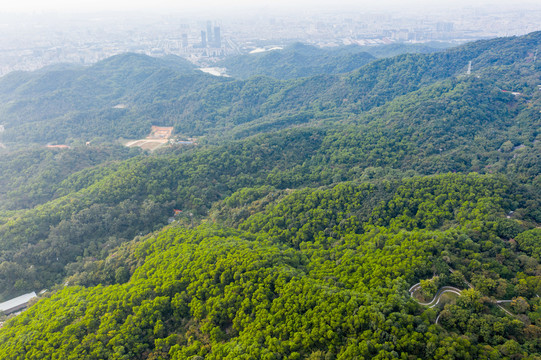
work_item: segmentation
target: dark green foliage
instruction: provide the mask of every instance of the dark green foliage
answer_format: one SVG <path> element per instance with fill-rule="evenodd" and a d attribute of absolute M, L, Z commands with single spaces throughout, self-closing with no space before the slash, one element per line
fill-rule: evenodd
<path fill-rule="evenodd" d="M 88 68 L 42 70 L 27 74 L 23 73 L 8 74 L 0 80 L 0 95 L 5 103 L 0 109 L 0 120 L 7 130 L 2 135 L 2 139 L 7 142 L 58 142 L 62 143 L 75 139 L 89 140 L 99 137 L 117 138 L 122 137 L 127 138 L 146 135 L 150 129 L 151 121 L 138 115 L 135 107 L 151 94 L 153 100 L 172 96 L 177 97 L 179 92 L 210 82 L 211 76 L 195 75 L 194 66 L 183 59 L 174 57 L 158 59 L 136 54 L 124 54 L 109 58 Z M 113 108 L 124 103 L 125 109 Z"/>
<path fill-rule="evenodd" d="M 108 170 L 93 168 L 97 165 L 116 160 L 124 160 L 140 153 L 136 150 L 118 146 L 99 145 L 101 146 L 78 146 L 72 149 L 31 149 L 0 153 L 0 209 L 12 210 L 24 208 L 31 208 L 37 205 L 72 192 L 82 189 L 114 169 L 112 165 Z M 77 173 L 83 169 L 87 169 L 85 172 Z"/>

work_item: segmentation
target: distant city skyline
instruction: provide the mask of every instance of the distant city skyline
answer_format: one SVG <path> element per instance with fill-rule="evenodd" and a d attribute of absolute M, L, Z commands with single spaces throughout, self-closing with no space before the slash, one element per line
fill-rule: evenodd
<path fill-rule="evenodd" d="M 364 1 L 342 0 L 284 1 L 257 1 L 235 0 L 230 1 L 204 0 L 195 4 L 191 2 L 173 2 L 169 0 L 142 1 L 96 0 L 21 0 L 0 6 L 0 26 L 2 33 L 0 40 L 0 76 L 16 70 L 31 71 L 53 64 L 66 63 L 89 65 L 113 55 L 129 52 L 141 53 L 157 57 L 168 55 L 182 56 L 197 65 L 206 68 L 225 57 L 287 46 L 297 41 L 319 47 L 332 47 L 348 45 L 373 46 L 394 43 L 420 43 L 441 42 L 437 47 L 456 45 L 473 40 L 523 34 L 541 30 L 541 3 L 525 0 L 517 2 L 503 1 L 459 1 L 396 0 Z"/>
<path fill-rule="evenodd" d="M 529 8 L 541 8 L 541 4 L 537 1 L 527 0 L 516 0 L 512 1 L 502 0 L 469 1 L 465 0 L 444 1 L 424 0 L 382 0 L 376 1 L 360 0 L 338 0 L 334 1 L 324 0 L 303 0 L 294 2 L 286 0 L 259 0 L 255 1 L 243 0 L 232 0 L 226 1 L 213 0 L 189 1 L 155 0 L 151 2 L 144 0 L 43 0 L 26 0 L 10 1 L 2 0 L 2 5 L 0 13 L 13 12 L 33 13 L 38 12 L 76 12 L 80 13 L 110 11 L 154 11 L 158 12 L 167 11 L 208 12 L 208 13 L 228 11 L 230 12 L 266 10 L 286 11 L 290 10 L 297 11 L 319 11 L 327 9 L 333 11 L 349 8 L 370 11 L 395 11 L 401 9 L 420 9 L 429 10 L 445 8 L 476 7 Z"/>

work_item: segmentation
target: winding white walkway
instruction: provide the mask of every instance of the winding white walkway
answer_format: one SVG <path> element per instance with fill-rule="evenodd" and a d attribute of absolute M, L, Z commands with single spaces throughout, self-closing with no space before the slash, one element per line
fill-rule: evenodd
<path fill-rule="evenodd" d="M 449 286 L 442 286 L 438 291 L 430 302 L 426 303 L 421 302 L 414 298 L 414 300 L 418 302 L 420 305 L 427 306 L 431 308 L 439 304 L 441 297 L 444 293 L 452 293 L 456 294 L 460 296 L 462 291 L 459 289 L 455 287 Z M 420 284 L 416 284 L 410 288 L 410 294 L 413 298 L 413 292 L 417 291 L 420 287 Z"/>
<path fill-rule="evenodd" d="M 410 287 L 409 291 L 411 296 L 419 305 L 426 306 L 433 308 L 438 305 L 440 301 L 443 294 L 448 293 L 452 293 L 460 296 L 463 291 L 455 287 L 449 286 L 444 286 L 439 289 L 432 300 L 428 303 L 424 303 L 419 301 L 412 296 L 414 292 L 420 289 L 420 282 Z M 499 304 L 504 303 L 509 303 L 513 300 L 495 300 L 494 304 L 508 315 L 516 319 L 516 316 Z M 440 313 L 435 320 L 435 324 L 439 324 L 438 323 L 441 313 Z M 473 288 L 472 284 L 466 283 L 471 288 Z"/>

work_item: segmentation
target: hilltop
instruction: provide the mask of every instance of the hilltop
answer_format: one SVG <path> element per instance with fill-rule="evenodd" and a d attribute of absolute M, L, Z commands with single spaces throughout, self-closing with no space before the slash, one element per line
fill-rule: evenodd
<path fill-rule="evenodd" d="M 359 46 L 348 46 L 325 49 L 299 43 L 295 43 L 283 49 L 278 49 L 252 54 L 238 56 L 229 58 L 217 64 L 226 68 L 228 74 L 235 78 L 246 79 L 255 76 L 266 76 L 284 80 L 326 74 L 337 74 L 350 72 L 374 60 L 376 58 L 367 52 L 363 52 Z"/>

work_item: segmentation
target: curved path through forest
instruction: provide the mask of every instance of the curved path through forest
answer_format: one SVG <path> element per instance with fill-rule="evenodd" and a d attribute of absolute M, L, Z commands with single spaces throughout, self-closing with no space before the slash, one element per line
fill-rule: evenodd
<path fill-rule="evenodd" d="M 427 303 L 420 302 L 420 301 L 413 297 L 413 293 L 418 290 L 419 290 L 421 286 L 420 283 L 415 284 L 409 289 L 410 295 L 418 304 L 432 308 L 439 304 L 440 300 L 444 293 L 453 293 L 460 296 L 463 291 L 455 287 L 449 286 L 444 286 L 439 289 L 432 300 Z M 515 318 L 517 317 L 499 304 L 504 303 L 509 303 L 513 300 L 496 300 L 495 305 L 508 315 Z M 437 324 L 441 314 L 441 312 L 436 319 L 434 324 Z M 469 287 L 472 288 L 474 287 L 469 284 L 468 282 Z"/>
<path fill-rule="evenodd" d="M 430 307 L 430 308 L 434 307 L 439 304 L 441 297 L 444 293 L 453 293 L 457 295 L 461 295 L 462 290 L 459 289 L 455 287 L 449 286 L 442 286 L 437 292 L 434 297 L 430 302 L 426 303 L 421 302 L 414 298 L 415 301 L 421 305 Z M 419 289 L 420 287 L 420 283 L 414 285 L 409 289 L 410 295 L 413 299 L 413 293 Z"/>

